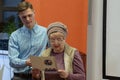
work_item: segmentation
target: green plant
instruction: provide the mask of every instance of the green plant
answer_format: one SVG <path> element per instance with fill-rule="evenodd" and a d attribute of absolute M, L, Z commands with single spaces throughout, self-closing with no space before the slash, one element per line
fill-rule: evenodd
<path fill-rule="evenodd" d="M 11 17 L 8 17 L 6 22 L 5 23 L 4 32 L 8 33 L 9 35 L 18 28 L 20 28 L 18 27 L 22 25 L 22 24 L 20 20 L 19 19 L 18 17 L 18 22 L 16 24 L 15 17 L 13 16 L 9 16 Z"/>
<path fill-rule="evenodd" d="M 6 22 L 5 23 L 4 32 L 8 33 L 9 35 L 14 31 L 17 29 L 15 22 L 15 17 L 13 16 L 9 16 L 11 17 L 8 17 Z"/>

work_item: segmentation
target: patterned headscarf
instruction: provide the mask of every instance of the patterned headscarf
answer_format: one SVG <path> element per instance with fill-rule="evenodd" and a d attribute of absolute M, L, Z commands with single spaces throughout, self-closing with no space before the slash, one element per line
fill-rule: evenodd
<path fill-rule="evenodd" d="M 66 38 L 68 32 L 67 27 L 67 26 L 60 22 L 55 22 L 51 23 L 48 27 L 47 31 L 48 37 L 49 37 L 51 33 L 58 32 L 59 32 L 63 33 Z"/>

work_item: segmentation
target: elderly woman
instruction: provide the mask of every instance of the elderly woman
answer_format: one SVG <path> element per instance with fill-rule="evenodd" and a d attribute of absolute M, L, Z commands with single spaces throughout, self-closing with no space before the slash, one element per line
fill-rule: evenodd
<path fill-rule="evenodd" d="M 51 23 L 48 27 L 47 32 L 51 47 L 47 49 L 43 52 L 42 56 L 46 57 L 49 56 L 54 56 L 56 60 L 58 70 L 56 71 L 45 71 L 45 80 L 85 80 L 85 73 L 82 60 L 79 52 L 77 49 L 70 46 L 65 42 L 67 34 L 68 33 L 66 25 L 62 24 L 64 23 L 58 22 L 53 22 L 55 23 Z M 44 73 L 43 75 L 38 72 L 36 74 L 34 69 L 33 71 L 33 77 L 37 79 L 38 80 L 43 80 L 40 78 L 44 76 Z"/>

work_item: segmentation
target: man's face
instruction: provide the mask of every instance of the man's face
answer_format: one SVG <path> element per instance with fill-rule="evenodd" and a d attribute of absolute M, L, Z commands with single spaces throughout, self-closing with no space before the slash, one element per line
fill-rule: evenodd
<path fill-rule="evenodd" d="M 35 23 L 34 11 L 32 9 L 28 8 L 28 9 L 21 12 L 19 12 L 19 16 L 23 24 L 27 27 L 31 29 L 34 25 Z"/>

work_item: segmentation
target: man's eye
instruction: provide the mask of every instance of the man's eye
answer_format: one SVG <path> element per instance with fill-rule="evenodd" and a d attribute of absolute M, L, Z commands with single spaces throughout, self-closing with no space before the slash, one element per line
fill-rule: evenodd
<path fill-rule="evenodd" d="M 31 14 L 29 15 L 28 16 L 28 17 L 32 17 L 32 14 Z"/>
<path fill-rule="evenodd" d="M 26 19 L 28 17 L 32 17 L 33 15 L 31 13 L 30 15 L 24 16 L 21 18 Z"/>
<path fill-rule="evenodd" d="M 25 16 L 21 17 L 24 19 L 27 17 Z"/>

